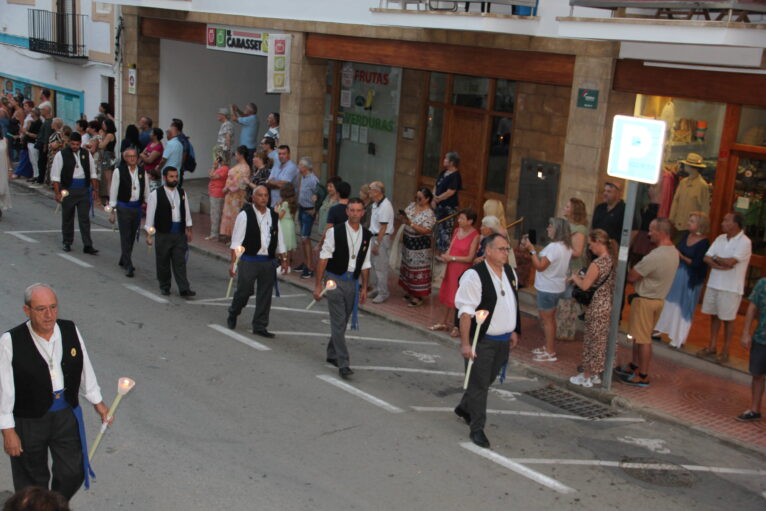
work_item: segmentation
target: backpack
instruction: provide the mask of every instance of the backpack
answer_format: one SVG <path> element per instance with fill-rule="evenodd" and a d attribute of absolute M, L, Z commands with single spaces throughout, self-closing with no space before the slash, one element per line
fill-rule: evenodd
<path fill-rule="evenodd" d="M 192 173 L 196 170 L 197 164 L 194 149 L 189 139 L 190 138 L 181 132 L 178 136 L 183 147 L 183 151 L 185 156 L 182 165 L 184 171 Z"/>
<path fill-rule="evenodd" d="M 316 187 L 315 194 L 317 198 L 315 205 L 315 208 L 318 210 L 323 203 L 327 195 L 327 190 L 325 186 L 320 183 L 318 183 Z"/>

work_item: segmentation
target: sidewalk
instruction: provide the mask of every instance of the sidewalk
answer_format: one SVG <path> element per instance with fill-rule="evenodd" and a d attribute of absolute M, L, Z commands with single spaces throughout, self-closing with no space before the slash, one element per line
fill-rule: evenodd
<path fill-rule="evenodd" d="M 750 399 L 749 376 L 737 370 L 719 366 L 667 347 L 662 343 L 655 344 L 651 373 L 652 386 L 648 388 L 631 387 L 614 381 L 610 393 L 596 388 L 586 389 L 568 384 L 568 378 L 577 372 L 581 351 L 581 333 L 578 333 L 578 341 L 557 343 L 558 363 L 534 363 L 531 350 L 543 344 L 543 334 L 529 298 L 521 297 L 523 334 L 519 346 L 511 356 L 526 369 L 590 397 L 630 408 L 650 416 L 702 431 L 726 442 L 766 454 L 766 421 L 751 423 L 738 423 L 734 418 L 749 407 Z M 437 338 L 443 342 L 456 345 L 456 340 L 443 333 L 436 333 L 426 330 L 429 325 L 443 321 L 444 309 L 433 294 L 421 307 L 409 307 L 402 298 L 404 293 L 398 285 L 398 275 L 390 275 L 391 297 L 383 304 L 366 304 L 360 308 L 364 311 L 413 328 L 425 335 Z M 209 218 L 207 214 L 193 213 L 194 229 L 193 249 L 225 261 L 229 261 L 229 248 L 221 243 L 204 239 L 209 233 Z M 206 190 L 207 180 L 195 180 L 187 183 L 185 187 L 190 196 L 192 211 L 199 211 L 200 201 Z M 313 280 L 301 280 L 295 272 L 281 278 L 305 289 L 313 289 Z M 629 356 L 629 347 L 621 334 L 621 341 L 618 345 L 618 361 L 625 361 Z M 53 196 L 47 189 L 42 188 L 38 192 Z M 98 216 L 103 222 L 105 216 L 102 211 Z M 293 266 L 300 264 L 300 259 L 292 261 Z M 27 183 L 14 182 L 19 186 L 26 187 Z"/>

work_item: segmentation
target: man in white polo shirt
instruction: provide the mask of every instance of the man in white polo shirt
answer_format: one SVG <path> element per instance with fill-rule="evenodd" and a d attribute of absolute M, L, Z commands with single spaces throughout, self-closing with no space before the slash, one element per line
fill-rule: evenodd
<path fill-rule="evenodd" d="M 715 356 L 717 341 L 721 320 L 724 324 L 724 342 L 721 352 L 716 356 L 719 362 L 724 363 L 728 361 L 730 343 L 733 333 L 734 324 L 744 290 L 746 274 L 752 252 L 751 241 L 742 230 L 745 221 L 740 213 L 727 213 L 722 222 L 723 234 L 719 235 L 706 253 L 703 261 L 710 266 L 711 271 L 702 305 L 702 313 L 711 315 L 711 331 L 709 346 L 699 351 L 698 356 Z"/>
<path fill-rule="evenodd" d="M 388 282 L 389 260 L 389 255 L 394 229 L 394 211 L 390 200 L 385 197 L 385 188 L 383 183 L 379 181 L 370 183 L 370 197 L 373 202 L 370 227 L 373 237 L 371 262 L 375 280 L 374 289 L 370 294 L 373 299 L 373 303 L 382 303 L 389 298 Z"/>

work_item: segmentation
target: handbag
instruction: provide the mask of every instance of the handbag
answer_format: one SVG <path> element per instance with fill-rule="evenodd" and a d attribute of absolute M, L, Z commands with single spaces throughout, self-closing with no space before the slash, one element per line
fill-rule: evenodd
<path fill-rule="evenodd" d="M 572 297 L 579 303 L 584 306 L 589 306 L 592 300 L 595 293 L 598 289 L 609 277 L 611 273 L 611 268 L 610 271 L 599 283 L 592 285 L 589 289 L 585 290 L 581 289 L 579 286 L 575 285 L 572 291 Z"/>

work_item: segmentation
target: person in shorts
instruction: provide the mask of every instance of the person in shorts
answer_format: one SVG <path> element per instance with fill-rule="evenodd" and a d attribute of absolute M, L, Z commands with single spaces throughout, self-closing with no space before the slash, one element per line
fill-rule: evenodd
<path fill-rule="evenodd" d="M 766 278 L 760 278 L 748 299 L 750 303 L 747 310 L 740 342 L 743 347 L 750 350 L 749 365 L 749 371 L 752 376 L 751 391 L 751 405 L 749 409 L 738 416 L 737 420 L 743 422 L 762 420 L 761 403 L 764 391 L 764 383 L 766 379 Z M 754 332 L 752 326 L 758 316 L 758 324 Z"/>
<path fill-rule="evenodd" d="M 702 313 L 711 316 L 710 342 L 708 346 L 698 351 L 697 355 L 703 357 L 715 357 L 720 364 L 728 361 L 730 344 L 733 334 L 734 324 L 744 290 L 746 275 L 752 251 L 751 240 L 743 233 L 744 217 L 738 213 L 727 213 L 721 223 L 723 234 L 718 236 L 705 254 L 704 261 L 711 269 L 702 305 Z M 721 352 L 717 354 L 716 345 L 721 322 L 724 324 L 724 341 Z"/>
<path fill-rule="evenodd" d="M 318 179 L 313 171 L 313 164 L 311 158 L 304 157 L 299 160 L 298 165 L 301 178 L 299 187 L 298 200 L 301 244 L 303 255 L 303 263 L 293 269 L 296 271 L 301 271 L 301 278 L 308 279 L 314 276 L 311 241 L 310 237 L 316 214 L 317 187 L 319 183 Z"/>
<path fill-rule="evenodd" d="M 647 387 L 651 384 L 648 376 L 652 353 L 652 333 L 664 306 L 664 300 L 672 285 L 679 262 L 678 252 L 673 244 L 671 237 L 673 227 L 666 218 L 657 218 L 650 223 L 648 232 L 650 240 L 657 246 L 629 271 L 628 281 L 634 285 L 635 293 L 630 299 L 630 312 L 628 330 L 628 336 L 633 342 L 632 361 L 628 364 L 617 367 L 615 371 L 620 381 L 626 384 L 641 387 Z"/>

